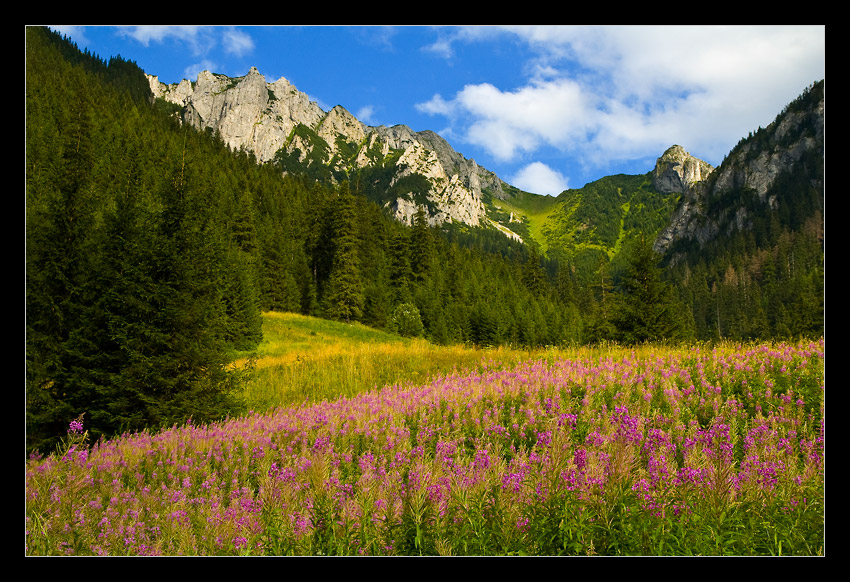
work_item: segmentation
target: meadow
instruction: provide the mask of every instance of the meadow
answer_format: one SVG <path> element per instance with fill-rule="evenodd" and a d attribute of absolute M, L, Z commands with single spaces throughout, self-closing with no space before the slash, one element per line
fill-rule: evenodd
<path fill-rule="evenodd" d="M 189 424 L 89 443 L 83 423 L 70 419 L 66 444 L 58 454 L 26 461 L 26 555 L 480 555 L 674 555 L 815 556 L 824 554 L 824 339 L 784 343 L 576 348 L 537 351 L 440 347 L 363 328 L 280 314 L 264 314 L 264 344 L 251 360 L 238 360 L 253 373 L 245 395 L 253 410 L 247 415 L 204 426 Z"/>

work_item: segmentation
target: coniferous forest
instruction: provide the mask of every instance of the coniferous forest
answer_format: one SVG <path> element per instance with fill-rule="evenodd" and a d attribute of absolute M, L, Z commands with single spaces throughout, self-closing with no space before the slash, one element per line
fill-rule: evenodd
<path fill-rule="evenodd" d="M 593 277 L 579 278 L 567 259 L 556 260 L 528 247 L 485 234 L 430 228 L 421 214 L 411 228 L 390 218 L 354 180 L 331 185 L 258 163 L 249 153 L 231 151 L 214 135 L 183 126 L 169 105 L 152 100 L 145 74 L 133 61 L 90 55 L 46 28 L 31 27 L 26 31 L 26 450 L 50 450 L 67 430 L 68 421 L 84 411 L 91 438 L 180 423 L 189 417 L 200 423 L 239 413 L 239 386 L 244 372 L 228 367 L 236 352 L 254 349 L 262 339 L 261 314 L 265 311 L 287 311 L 370 326 L 445 344 L 545 346 L 610 341 L 624 342 L 786 338 L 824 334 L 823 196 L 792 175 L 779 186 L 790 198 L 775 211 L 765 210 L 755 227 L 703 248 L 676 248 L 685 259 L 669 265 L 651 249 L 651 241 L 638 237 L 625 249 L 616 269 L 602 263 Z M 803 187 L 804 202 L 790 196 Z"/>

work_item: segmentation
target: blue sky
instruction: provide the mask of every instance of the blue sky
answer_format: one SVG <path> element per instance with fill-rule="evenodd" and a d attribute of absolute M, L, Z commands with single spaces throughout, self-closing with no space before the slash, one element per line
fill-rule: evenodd
<path fill-rule="evenodd" d="M 253 65 L 271 82 L 283 76 L 327 111 L 340 104 L 368 125 L 406 124 L 416 131 L 429 129 L 440 133 L 458 151 L 522 190 L 552 195 L 613 173 L 640 174 L 652 169 L 657 158 L 672 144 L 682 145 L 689 153 L 716 166 L 743 136 L 770 123 L 782 109 L 812 83 L 825 77 L 825 26 L 634 26 L 163 26 L 52 26 L 81 47 L 103 58 L 120 55 L 168 84 L 195 78 L 202 69 L 231 76 L 244 76 Z"/>

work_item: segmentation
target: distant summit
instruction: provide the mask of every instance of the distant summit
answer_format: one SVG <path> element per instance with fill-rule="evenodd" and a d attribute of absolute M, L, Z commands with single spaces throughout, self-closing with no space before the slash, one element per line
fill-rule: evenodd
<path fill-rule="evenodd" d="M 710 164 L 690 155 L 681 145 L 674 145 L 669 148 L 658 158 L 652 174 L 653 184 L 656 190 L 662 193 L 685 192 L 695 184 L 707 178 L 714 168 Z"/>
<path fill-rule="evenodd" d="M 186 80 L 168 86 L 148 75 L 153 96 L 181 106 L 182 121 L 198 129 L 213 131 L 232 149 L 249 151 L 262 163 L 277 163 L 283 172 L 303 170 L 330 183 L 337 183 L 369 170 L 382 176 L 384 190 L 392 193 L 391 198 L 379 201 L 398 220 L 411 224 L 418 208 L 425 208 L 429 223 L 433 226 L 453 222 L 475 227 L 490 226 L 513 238 L 520 236 L 490 218 L 484 199 L 504 197 L 503 183 L 496 175 L 454 151 L 444 139 L 432 131 L 414 132 L 405 125 L 368 127 L 339 104 L 327 113 L 283 77 L 269 84 L 254 66 L 244 77 L 232 78 L 203 71 L 194 84 Z"/>

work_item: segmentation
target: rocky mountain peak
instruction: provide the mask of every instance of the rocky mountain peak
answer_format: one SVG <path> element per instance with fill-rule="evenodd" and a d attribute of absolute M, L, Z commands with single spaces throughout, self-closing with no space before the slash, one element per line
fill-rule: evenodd
<path fill-rule="evenodd" d="M 652 175 L 654 186 L 657 191 L 662 193 L 687 192 L 693 185 L 706 179 L 714 168 L 709 164 L 691 155 L 680 145 L 673 145 L 664 152 L 657 160 Z"/>
<path fill-rule="evenodd" d="M 362 168 L 376 162 L 375 153 L 385 160 L 393 150 L 400 153 L 394 183 L 412 173 L 420 174 L 432 184 L 427 196 L 431 210 L 428 222 L 435 224 L 454 221 L 477 227 L 486 221 L 486 208 L 482 201 L 482 188 L 486 188 L 497 197 L 503 194 L 502 183 L 495 175 L 459 154 L 439 135 L 431 131 L 415 132 L 405 125 L 370 127 L 361 122 L 340 104 L 326 113 L 283 77 L 269 84 L 254 66 L 246 76 L 233 78 L 203 70 L 194 84 L 186 80 L 174 85 L 164 85 L 156 77 L 147 76 L 153 96 L 181 105 L 183 121 L 199 129 L 212 129 L 232 150 L 244 149 L 253 153 L 260 163 L 271 161 L 281 152 L 288 156 L 298 152 L 298 162 L 304 162 L 315 147 L 321 148 L 321 158 L 333 166 L 334 171 L 344 171 L 348 168 Z M 412 196 L 403 194 L 392 205 L 391 210 L 399 220 L 410 222 L 416 209 Z M 300 125 L 312 130 L 319 139 L 317 144 L 295 130 Z"/>
<path fill-rule="evenodd" d="M 822 175 L 824 148 L 824 105 L 823 84 L 822 80 L 787 107 L 772 123 L 739 142 L 719 167 L 681 191 L 683 195 L 668 227 L 661 232 L 654 245 L 657 252 L 664 253 L 678 240 L 691 239 L 703 244 L 721 235 L 749 228 L 752 205 L 745 200 L 753 195 L 760 202 L 776 210 L 778 203 L 775 185 L 778 179 L 793 175 L 806 176 L 813 188 L 823 191 Z M 683 152 L 673 145 L 659 160 L 653 175 L 657 187 L 673 187 L 690 176 L 702 175 L 702 168 L 688 170 L 688 160 L 680 161 Z M 710 216 L 706 210 L 710 203 L 721 199 L 733 200 L 717 206 Z"/>
<path fill-rule="evenodd" d="M 218 133 L 226 144 L 234 150 L 243 149 L 253 152 L 259 162 L 269 161 L 284 144 L 295 126 L 301 123 L 314 128 L 325 116 L 325 112 L 283 77 L 272 83 L 267 83 L 265 78 L 255 67 L 251 68 L 246 76 L 233 78 L 203 70 L 194 84 L 184 79 L 181 83 L 168 85 L 160 82 L 157 77 L 147 76 L 153 96 L 183 106 L 183 121 L 200 130 L 209 129 Z"/>
<path fill-rule="evenodd" d="M 317 128 L 317 133 L 321 138 L 325 140 L 330 148 L 331 155 L 335 155 L 337 151 L 336 140 L 339 135 L 346 141 L 358 144 L 362 143 L 365 139 L 367 134 L 365 125 L 343 107 L 341 105 L 337 105 L 321 120 Z"/>

